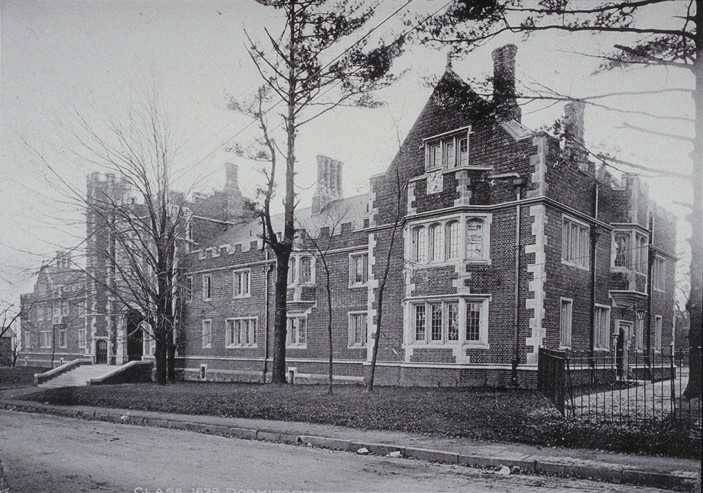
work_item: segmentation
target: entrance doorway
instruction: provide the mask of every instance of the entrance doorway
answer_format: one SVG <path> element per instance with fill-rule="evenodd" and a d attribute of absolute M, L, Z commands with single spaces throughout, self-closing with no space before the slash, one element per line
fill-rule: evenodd
<path fill-rule="evenodd" d="M 128 361 L 141 360 L 143 355 L 143 338 L 144 336 L 141 324 L 143 320 L 143 316 L 136 310 L 130 310 L 126 316 L 127 348 Z"/>
<path fill-rule="evenodd" d="M 95 354 L 95 364 L 107 364 L 107 340 L 101 339 L 96 341 Z"/>

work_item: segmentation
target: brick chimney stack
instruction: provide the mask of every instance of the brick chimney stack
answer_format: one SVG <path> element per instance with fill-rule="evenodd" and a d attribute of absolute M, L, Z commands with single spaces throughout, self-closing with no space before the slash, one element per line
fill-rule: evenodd
<path fill-rule="evenodd" d="M 317 155 L 317 187 L 312 199 L 312 214 L 319 214 L 329 203 L 342 198 L 342 171 L 343 163 L 327 156 L 321 155 Z"/>
<path fill-rule="evenodd" d="M 513 119 L 519 121 L 521 120 L 521 110 L 517 103 L 515 95 L 515 72 L 517 48 L 514 44 L 508 44 L 493 50 L 492 55 L 494 65 L 493 88 L 493 100 L 497 107 L 497 118 L 504 120 Z"/>
<path fill-rule="evenodd" d="M 225 186 L 227 190 L 239 190 L 238 179 L 238 165 L 230 162 L 226 162 L 225 164 L 226 182 Z"/>
<path fill-rule="evenodd" d="M 566 140 L 565 139 L 564 149 L 566 157 L 581 166 L 585 166 L 587 158 L 587 153 L 584 147 L 584 121 L 585 103 L 581 101 L 571 101 L 564 106 L 564 128 Z"/>
<path fill-rule="evenodd" d="M 238 165 L 230 162 L 225 162 L 225 170 L 226 180 L 224 190 L 226 201 L 226 213 L 225 220 L 234 221 L 242 220 L 243 214 L 243 198 L 238 183 Z"/>

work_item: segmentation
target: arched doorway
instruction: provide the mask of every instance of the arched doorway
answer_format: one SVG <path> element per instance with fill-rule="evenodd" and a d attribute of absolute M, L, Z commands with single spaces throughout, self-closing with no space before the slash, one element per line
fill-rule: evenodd
<path fill-rule="evenodd" d="M 127 357 L 128 361 L 141 360 L 143 355 L 143 334 L 141 324 L 144 318 L 137 310 L 130 310 L 125 316 L 127 339 Z"/>

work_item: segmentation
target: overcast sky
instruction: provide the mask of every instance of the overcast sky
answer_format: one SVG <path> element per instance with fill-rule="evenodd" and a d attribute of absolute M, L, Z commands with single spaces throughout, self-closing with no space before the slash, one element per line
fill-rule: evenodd
<path fill-rule="evenodd" d="M 0 216 L 0 302 L 17 300 L 19 292 L 30 290 L 36 268 L 57 249 L 77 245 L 85 228 L 79 211 L 66 201 L 65 185 L 52 174 L 47 163 L 68 183 L 84 188 L 86 174 L 95 169 L 91 164 L 77 157 L 66 131 L 75 127 L 78 113 L 99 127 L 106 120 L 124 118 L 125 112 L 155 91 L 168 115 L 179 149 L 176 166 L 183 171 L 179 184 L 184 190 L 196 182 L 202 192 L 223 186 L 225 161 L 240 162 L 241 191 L 252 196 L 261 178 L 257 167 L 224 150 L 234 142 L 246 144 L 256 138 L 256 125 L 225 107 L 228 96 L 244 98 L 253 94 L 260 81 L 244 49 L 242 28 L 262 40 L 264 25 L 276 30 L 281 24 L 276 14 L 251 1 L 118 0 L 72 1 L 0 0 L 1 29 Z M 344 190 L 347 195 L 367 192 L 368 177 L 385 169 L 397 149 L 396 129 L 403 138 L 432 90 L 426 82 L 442 74 L 445 64 L 445 51 L 411 46 L 396 68 L 407 70 L 400 82 L 378 94 L 387 104 L 377 110 L 340 109 L 301 129 L 298 151 L 298 178 L 302 203 L 308 204 L 312 193 L 314 156 L 320 152 L 344 161 Z M 517 69 L 518 87 L 537 82 L 576 98 L 614 92 L 692 87 L 690 75 L 674 70 L 652 69 L 591 75 L 599 61 L 576 54 L 604 51 L 622 39 L 617 36 L 537 34 L 528 40 L 506 36 L 453 64 L 460 76 L 484 78 L 492 73 L 491 49 L 510 41 L 518 45 Z M 616 152 L 622 158 L 650 166 L 684 173 L 690 171 L 689 146 L 673 140 L 647 136 L 622 128 L 623 122 L 690 136 L 693 129 L 686 123 L 645 117 L 588 106 L 586 117 L 586 138 L 593 149 Z M 624 110 L 644 110 L 656 114 L 692 117 L 693 109 L 689 95 L 671 92 L 645 96 L 606 98 L 598 102 Z M 679 254 L 687 258 L 685 210 L 672 201 L 691 202 L 690 184 L 671 178 L 647 179 L 655 198 L 679 216 Z M 538 100 L 523 107 L 523 122 L 534 129 L 552 122 L 562 113 L 563 105 Z M 443 4 L 433 0 L 416 0 L 407 8 L 429 13 Z M 404 2 L 383 0 L 375 24 Z M 390 41 L 400 28 L 395 18 L 377 32 Z M 662 9 L 654 14 L 661 17 L 678 13 Z M 687 270 L 686 259 L 678 269 Z"/>

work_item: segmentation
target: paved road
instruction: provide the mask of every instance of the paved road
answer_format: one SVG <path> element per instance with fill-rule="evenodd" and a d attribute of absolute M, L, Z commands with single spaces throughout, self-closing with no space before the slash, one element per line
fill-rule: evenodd
<path fill-rule="evenodd" d="M 11 492 L 118 492 L 163 493 L 231 493 L 250 490 L 365 491 L 469 491 L 473 492 L 528 491 L 660 491 L 593 482 L 513 475 L 507 477 L 463 467 L 426 464 L 418 461 L 366 456 L 271 443 L 231 439 L 182 431 L 124 425 L 51 416 L 0 411 L 0 455 Z"/>

